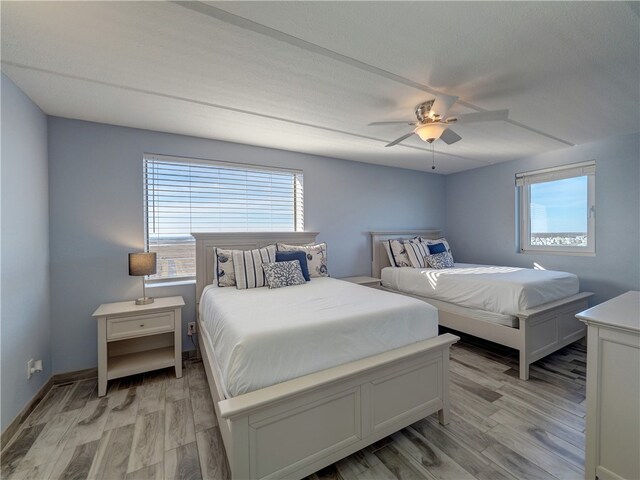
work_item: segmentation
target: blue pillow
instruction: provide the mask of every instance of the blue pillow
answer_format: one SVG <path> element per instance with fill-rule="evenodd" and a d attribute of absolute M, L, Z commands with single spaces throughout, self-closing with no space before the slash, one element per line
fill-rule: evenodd
<path fill-rule="evenodd" d="M 281 262 L 299 260 L 303 276 L 306 281 L 310 281 L 310 278 L 306 254 L 304 251 L 276 251 L 276 262 Z"/>
<path fill-rule="evenodd" d="M 446 252 L 446 248 L 444 244 L 442 243 L 436 243 L 438 244 L 428 245 L 428 248 L 431 255 Z"/>

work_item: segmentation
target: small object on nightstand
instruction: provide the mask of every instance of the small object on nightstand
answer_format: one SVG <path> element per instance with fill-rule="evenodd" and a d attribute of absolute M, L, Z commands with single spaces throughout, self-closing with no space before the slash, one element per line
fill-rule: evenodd
<path fill-rule="evenodd" d="M 102 304 L 92 315 L 98 319 L 98 396 L 105 396 L 108 380 L 168 367 L 174 367 L 177 379 L 182 376 L 182 356 L 181 311 L 185 303 L 181 296 L 159 298 L 152 304 L 136 305 L 135 301 Z"/>
<path fill-rule="evenodd" d="M 381 280 L 378 278 L 366 276 L 356 276 L 352 277 L 339 278 L 341 280 L 365 286 L 374 287 L 379 287 Z"/>
<path fill-rule="evenodd" d="M 145 286 L 145 276 L 156 274 L 156 252 L 139 252 L 137 253 L 128 253 L 129 263 L 129 276 L 142 276 L 143 296 L 134 301 L 136 305 L 146 305 L 154 302 L 154 297 L 146 297 Z"/>

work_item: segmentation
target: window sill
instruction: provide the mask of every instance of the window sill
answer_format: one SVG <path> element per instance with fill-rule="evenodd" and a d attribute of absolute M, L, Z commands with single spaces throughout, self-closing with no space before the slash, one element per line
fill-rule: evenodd
<path fill-rule="evenodd" d="M 196 281 L 195 279 L 189 279 L 185 280 L 178 280 L 174 281 L 170 280 L 164 281 L 159 282 L 149 283 L 145 285 L 146 289 L 169 287 L 178 286 L 191 285 L 191 284 L 195 285 Z"/>

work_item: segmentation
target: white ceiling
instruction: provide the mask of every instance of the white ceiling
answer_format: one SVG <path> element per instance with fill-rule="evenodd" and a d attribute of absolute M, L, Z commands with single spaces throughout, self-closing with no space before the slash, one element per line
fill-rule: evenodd
<path fill-rule="evenodd" d="M 431 170 L 431 151 L 416 136 L 396 147 L 384 149 L 384 144 L 408 131 L 404 126 L 367 127 L 371 121 L 413 119 L 413 106 L 440 92 L 461 96 L 452 114 L 509 108 L 510 121 L 454 126 L 463 139 L 451 147 L 436 141 L 436 173 L 451 173 L 640 130 L 640 25 L 637 5 L 619 2 L 588 3 L 578 2 L 205 2 L 175 3 L 149 2 L 2 2 L 2 70 L 49 115 L 190 135 L 421 170 Z"/>

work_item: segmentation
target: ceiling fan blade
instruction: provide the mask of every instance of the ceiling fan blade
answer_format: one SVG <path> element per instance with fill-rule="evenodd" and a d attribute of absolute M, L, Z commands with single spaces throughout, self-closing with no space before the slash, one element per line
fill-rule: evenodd
<path fill-rule="evenodd" d="M 411 125 L 415 125 L 418 123 L 414 121 L 404 120 L 406 121 L 397 121 L 377 122 L 373 122 L 369 124 L 368 125 L 368 126 L 387 125 L 402 124 Z"/>
<path fill-rule="evenodd" d="M 449 128 L 447 128 L 442 134 L 439 139 L 443 141 L 448 145 L 450 145 L 459 141 L 463 137 L 461 137 L 456 133 Z"/>
<path fill-rule="evenodd" d="M 386 145 L 384 146 L 386 147 L 390 147 L 398 144 L 408 138 L 415 133 L 413 131 L 409 133 L 400 137 Z"/>
<path fill-rule="evenodd" d="M 441 94 L 436 96 L 435 100 L 431 108 L 429 117 L 430 116 L 432 119 L 434 114 L 440 116 L 438 117 L 443 118 L 449 110 L 458 99 L 458 96 L 453 96 Z"/>
<path fill-rule="evenodd" d="M 479 112 L 462 115 L 456 117 L 455 123 L 460 124 L 474 123 L 479 122 L 495 121 L 506 120 L 508 119 L 509 109 L 504 109 L 506 110 L 502 110 Z"/>

